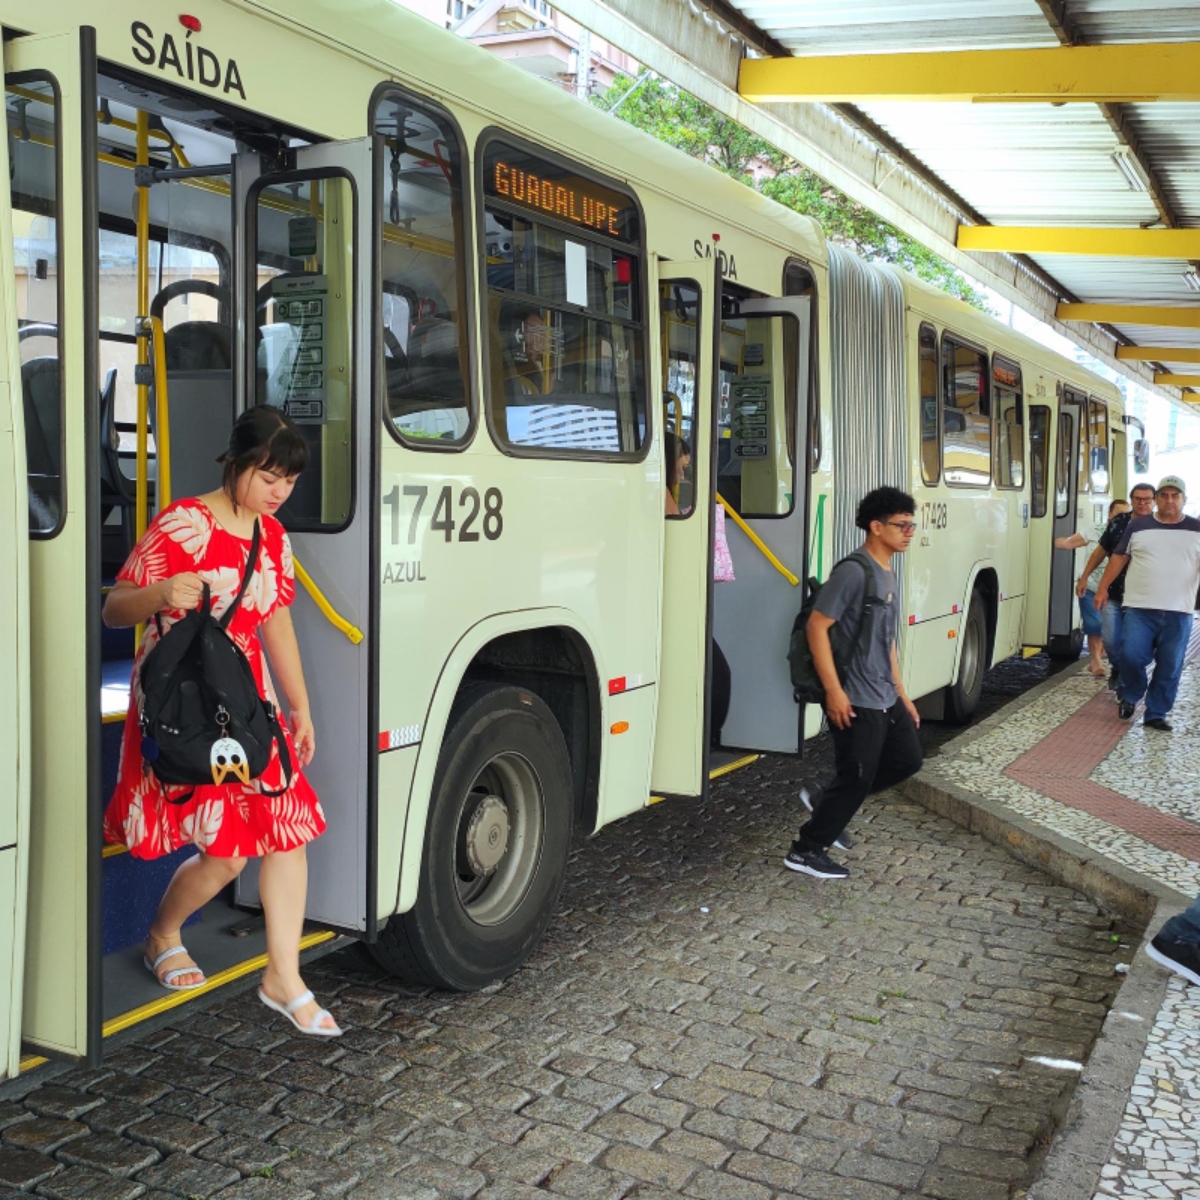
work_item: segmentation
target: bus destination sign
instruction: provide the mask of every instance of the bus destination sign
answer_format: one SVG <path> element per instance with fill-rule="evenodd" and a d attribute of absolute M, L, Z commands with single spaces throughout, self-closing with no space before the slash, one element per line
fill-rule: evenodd
<path fill-rule="evenodd" d="M 492 145 L 486 154 L 484 168 L 485 193 L 490 197 L 541 213 L 554 219 L 628 243 L 636 243 L 638 235 L 637 211 L 630 197 L 584 177 L 565 166 L 539 159 L 527 152 L 506 146 Z"/>

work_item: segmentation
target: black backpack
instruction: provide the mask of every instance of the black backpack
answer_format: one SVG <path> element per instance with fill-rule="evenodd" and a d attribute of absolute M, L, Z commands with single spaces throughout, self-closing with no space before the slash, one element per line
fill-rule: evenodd
<path fill-rule="evenodd" d="M 808 643 L 807 626 L 822 586 L 814 577 L 808 580 L 808 595 L 793 624 L 789 643 L 788 658 L 795 701 L 801 704 L 824 704 L 825 689 L 817 672 Z M 852 641 L 841 620 L 830 627 L 830 639 L 835 665 L 841 678 L 847 665 L 865 651 L 869 645 L 872 623 L 867 617 L 877 598 L 874 565 L 865 553 L 858 550 L 838 562 L 833 569 L 847 562 L 856 562 L 865 574 L 865 589 L 856 638 Z"/>
<path fill-rule="evenodd" d="M 269 764 L 273 740 L 278 746 L 286 783 L 280 792 L 263 791 L 264 796 L 280 795 L 292 784 L 292 759 L 274 705 L 260 695 L 249 661 L 227 632 L 256 568 L 261 539 L 260 525 L 257 520 L 240 588 L 234 600 L 220 620 L 212 616 L 209 585 L 205 583 L 200 604 L 163 634 L 160 616 L 154 615 L 161 637 L 140 668 L 142 699 L 139 715 L 142 759 L 162 784 L 194 786 L 239 781 L 247 783 L 260 776 Z M 191 797 L 191 792 L 171 802 L 182 803 Z"/>

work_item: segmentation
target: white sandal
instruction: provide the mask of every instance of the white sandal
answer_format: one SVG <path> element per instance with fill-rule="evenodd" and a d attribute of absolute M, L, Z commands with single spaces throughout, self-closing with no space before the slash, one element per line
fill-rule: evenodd
<path fill-rule="evenodd" d="M 325 1017 L 333 1018 L 327 1010 L 319 1008 L 307 1026 L 301 1023 L 294 1014 L 305 1005 L 316 1000 L 313 994 L 309 989 L 286 1004 L 276 1002 L 260 987 L 257 992 L 261 1002 L 270 1009 L 286 1017 L 300 1033 L 318 1037 L 341 1037 L 343 1032 L 335 1021 L 332 1028 L 323 1027 L 318 1023 Z"/>
<path fill-rule="evenodd" d="M 182 991 L 195 990 L 204 986 L 208 982 L 200 968 L 194 965 L 189 967 L 169 970 L 159 977 L 158 968 L 166 959 L 188 953 L 184 946 L 177 945 L 167 949 L 158 955 L 152 963 L 147 955 L 143 955 L 143 963 L 146 968 L 167 991 Z M 189 974 L 201 974 L 201 982 L 183 985 L 174 983 L 174 980 Z"/>

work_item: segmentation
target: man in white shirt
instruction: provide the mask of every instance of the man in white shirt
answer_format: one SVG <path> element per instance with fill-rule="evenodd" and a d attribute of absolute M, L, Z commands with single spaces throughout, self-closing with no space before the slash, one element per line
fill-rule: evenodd
<path fill-rule="evenodd" d="M 1123 720 L 1130 719 L 1143 695 L 1146 699 L 1144 726 L 1166 732 L 1172 730 L 1167 718 L 1174 704 L 1190 635 L 1200 576 L 1200 521 L 1183 515 L 1186 485 L 1179 476 L 1166 476 L 1156 491 L 1156 515 L 1132 519 L 1111 557 L 1095 596 L 1095 607 L 1102 609 L 1113 581 L 1127 564 L 1121 656 L 1121 701 L 1117 712 Z M 1147 688 L 1146 671 L 1153 661 L 1155 674 Z"/>

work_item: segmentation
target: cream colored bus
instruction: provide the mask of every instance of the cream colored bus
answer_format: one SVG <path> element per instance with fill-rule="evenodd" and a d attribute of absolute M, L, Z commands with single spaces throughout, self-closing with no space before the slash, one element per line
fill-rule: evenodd
<path fill-rule="evenodd" d="M 100 625 L 102 595 L 146 521 L 169 499 L 209 489 L 234 414 L 253 402 L 284 406 L 309 438 L 313 460 L 284 515 L 307 583 L 294 608 L 321 746 L 310 771 L 330 828 L 310 849 L 309 948 L 355 934 L 396 974 L 445 988 L 474 989 L 516 969 L 553 914 L 571 840 L 663 796 L 702 797 L 712 769 L 754 750 L 799 751 L 821 717 L 792 703 L 784 652 L 806 575 L 822 576 L 851 545 L 855 498 L 883 481 L 914 489 L 923 528 L 906 565 L 904 661 L 912 691 L 959 720 L 972 710 L 985 665 L 1026 645 L 1075 649 L 1070 555 L 1054 564 L 1049 538 L 1124 484 L 1124 432 L 1116 390 L 916 282 L 828 248 L 818 227 L 381 0 L 197 0 L 183 15 L 139 0 L 1 2 L 7 124 L 0 203 L 0 664 L 0 1076 L 46 1055 L 97 1060 L 106 1037 L 188 998 L 162 994 L 139 966 L 141 938 L 177 857 L 142 864 L 100 838 L 128 696 L 132 640 Z M 215 988 L 257 969 L 264 944 L 249 873 L 185 934 Z M 714 493 L 727 510 L 736 581 L 712 585 Z"/>

